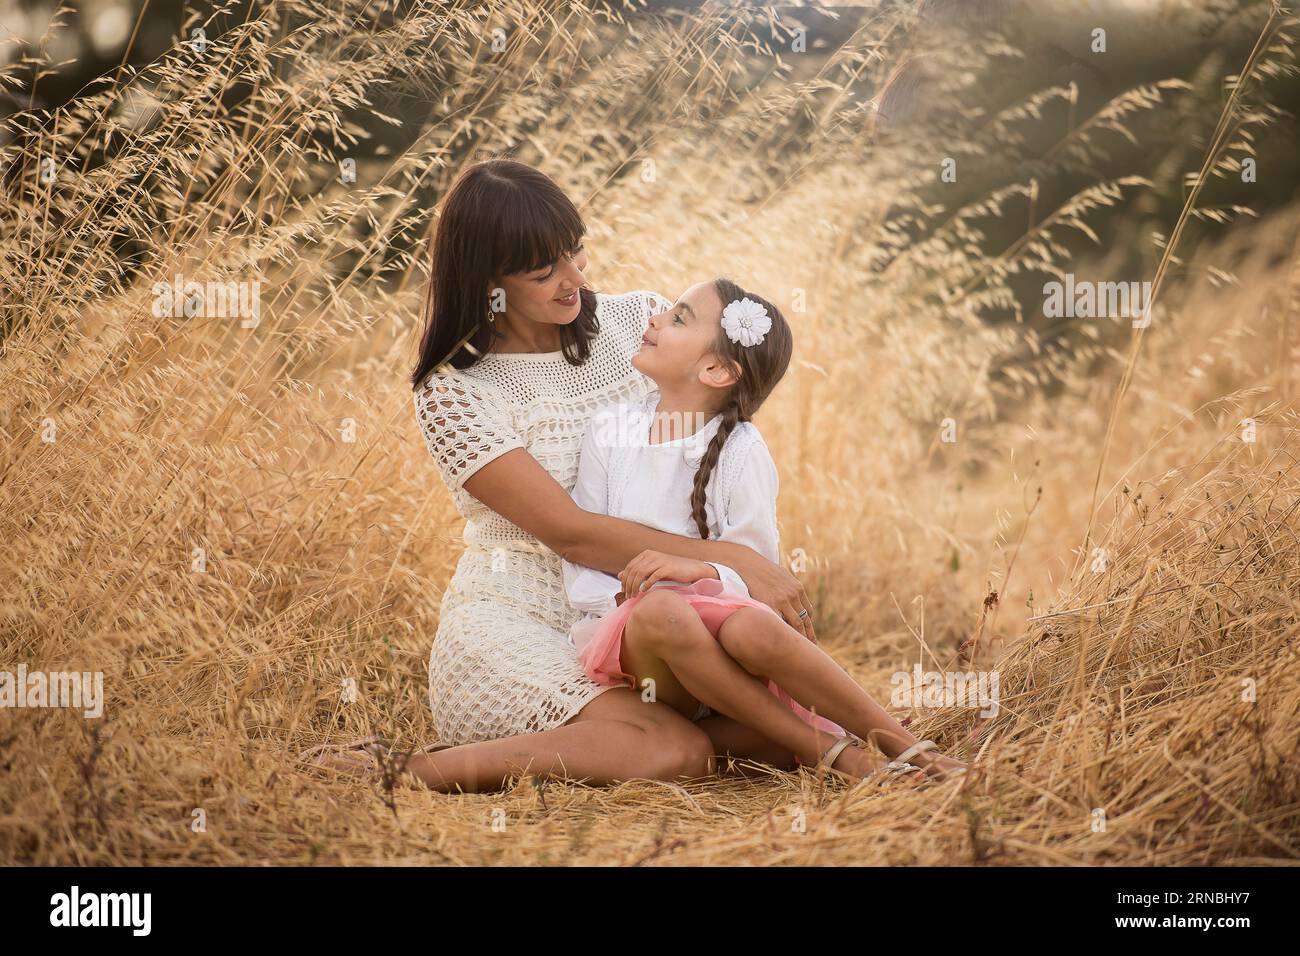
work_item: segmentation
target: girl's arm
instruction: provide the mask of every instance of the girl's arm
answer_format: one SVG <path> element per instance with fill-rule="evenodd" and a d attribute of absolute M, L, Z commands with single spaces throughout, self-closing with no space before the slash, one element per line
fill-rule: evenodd
<path fill-rule="evenodd" d="M 795 628 L 813 637 L 812 625 L 798 618 L 799 609 L 812 609 L 801 583 L 791 572 L 747 546 L 727 541 L 703 540 L 662 532 L 627 520 L 589 512 L 579 507 L 565 489 L 524 449 L 516 447 L 478 468 L 462 485 L 467 492 L 559 554 L 566 561 L 616 574 L 639 553 L 650 549 L 724 565 L 741 575 L 752 597 L 772 607 Z"/>

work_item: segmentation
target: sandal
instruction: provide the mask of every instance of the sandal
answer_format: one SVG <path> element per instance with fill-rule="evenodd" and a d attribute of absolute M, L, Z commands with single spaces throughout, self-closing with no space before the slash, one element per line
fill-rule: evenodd
<path fill-rule="evenodd" d="M 855 735 L 849 733 L 834 742 L 823 752 L 816 765 L 817 769 L 827 771 L 853 783 L 857 783 L 884 774 L 905 773 L 922 770 L 918 767 L 901 761 L 895 761 L 880 767 L 861 777 L 834 768 L 833 763 L 846 747 L 852 746 L 868 750 L 866 743 Z"/>
<path fill-rule="evenodd" d="M 923 770 L 923 768 L 906 762 L 912 757 L 920 753 L 933 749 L 937 746 L 933 740 L 922 740 L 904 750 L 881 769 L 889 771 L 902 771 Z"/>
<path fill-rule="evenodd" d="M 868 749 L 864 741 L 851 733 L 833 742 L 822 754 L 816 766 L 854 783 L 885 776 L 918 774 L 918 783 L 949 779 L 966 773 L 968 768 L 957 768 L 932 775 L 927 773 L 924 768 L 908 761 L 919 754 L 937 748 L 934 740 L 922 740 L 900 752 L 895 758 L 861 778 L 832 767 L 833 763 L 846 747 L 853 746 Z"/>
<path fill-rule="evenodd" d="M 919 770 L 926 774 L 926 779 L 938 781 L 952 779 L 967 773 L 969 768 L 961 767 L 943 771 L 936 774 L 930 774 L 922 768 L 905 762 L 916 755 L 936 748 L 936 743 L 929 739 L 920 741 L 904 750 L 882 769 L 901 772 L 906 771 Z"/>
<path fill-rule="evenodd" d="M 847 746 L 857 746 L 858 738 L 848 734 L 838 739 L 827 748 L 821 755 L 816 765 L 816 769 L 823 770 L 846 777 L 850 775 L 838 770 L 833 767 L 834 762 Z"/>

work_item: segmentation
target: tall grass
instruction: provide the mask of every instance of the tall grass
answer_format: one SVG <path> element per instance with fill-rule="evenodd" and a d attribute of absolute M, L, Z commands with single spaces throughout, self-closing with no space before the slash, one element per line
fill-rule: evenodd
<path fill-rule="evenodd" d="M 969 36 L 961 68 L 931 69 L 932 94 L 955 108 L 932 123 L 880 122 L 889 79 L 906 59 L 944 54 L 904 7 L 870 10 L 814 61 L 790 53 L 791 13 L 711 7 L 657 18 L 526 2 L 495 4 L 489 21 L 462 5 L 287 0 L 240 24 L 215 15 L 159 62 L 107 78 L 62 109 L 16 113 L 5 124 L 0 435 L 0 666 L 104 671 L 108 700 L 102 721 L 63 710 L 4 710 L 0 724 L 0 859 L 29 864 L 389 862 L 1243 863 L 1294 860 L 1300 847 L 1296 657 L 1299 483 L 1293 376 L 1300 300 L 1300 210 L 1288 208 L 1191 249 L 1169 224 L 1155 321 L 1135 336 L 1126 321 L 1076 319 L 1064 330 L 1026 316 L 1016 278 L 1032 271 L 1111 277 L 1127 263 L 1070 244 L 1098 216 L 1158 185 L 1137 171 L 1103 177 L 1049 209 L 1021 170 L 1090 169 L 1143 113 L 1162 118 L 1195 101 L 1195 76 L 1131 89 L 1062 130 L 1044 157 L 1029 158 L 1028 135 L 1075 93 L 1051 88 L 981 116 L 981 76 L 1016 56 L 999 35 Z M 431 739 L 424 669 L 442 590 L 459 554 L 459 521 L 423 449 L 405 385 L 424 293 L 426 241 L 441 193 L 460 168 L 487 152 L 538 163 L 583 206 L 596 288 L 677 293 L 690 283 L 724 273 L 778 301 L 796 325 L 796 362 L 759 420 L 782 470 L 781 543 L 815 594 L 822 643 L 882 700 L 899 669 L 999 668 L 1002 711 L 916 710 L 916 731 L 979 763 L 977 774 L 920 792 L 882 784 L 847 791 L 808 772 L 600 789 L 523 780 L 500 794 L 387 793 L 301 774 L 289 757 L 320 738 L 381 731 L 409 744 Z M 1254 3 L 1239 13 L 1265 40 L 1219 114 L 1205 116 L 1204 180 L 1234 173 L 1268 122 L 1267 78 L 1293 70 L 1295 19 Z M 154 317 L 155 282 L 260 281 L 261 319 Z M 954 203 L 938 176 L 943 156 L 988 178 L 978 195 Z M 991 254 L 988 230 L 1026 212 L 1022 236 Z M 37 64 L 13 64 L 0 79 L 8 89 L 31 89 Z M 1240 219 L 1189 194 L 1186 215 Z M 388 125 L 401 147 L 368 145 Z M 356 159 L 356 182 L 339 181 L 344 159 Z"/>

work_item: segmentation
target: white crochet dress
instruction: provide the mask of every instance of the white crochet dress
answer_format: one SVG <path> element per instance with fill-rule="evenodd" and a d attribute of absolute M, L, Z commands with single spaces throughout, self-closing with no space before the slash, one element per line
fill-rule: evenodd
<path fill-rule="evenodd" d="M 671 307 L 671 301 L 653 292 L 642 291 L 618 295 L 598 294 L 599 330 L 586 363 L 571 366 L 560 353 L 489 353 L 468 369 L 430 375 L 414 393 L 417 416 L 428 447 L 465 522 L 465 548 L 442 599 L 439 623 L 429 660 L 429 694 L 435 727 L 442 742 L 454 745 L 546 730 L 563 724 L 608 687 L 585 676 L 566 635 L 580 614 L 567 603 L 560 558 L 536 539 L 471 496 L 461 485 L 478 469 L 513 449 L 524 448 L 569 492 L 575 483 L 583 436 L 592 413 L 610 402 L 641 401 L 655 385 L 629 364 L 651 315 Z"/>

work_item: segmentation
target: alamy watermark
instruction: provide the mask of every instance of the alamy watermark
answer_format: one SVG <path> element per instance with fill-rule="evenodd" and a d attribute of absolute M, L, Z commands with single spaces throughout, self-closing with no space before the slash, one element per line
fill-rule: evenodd
<path fill-rule="evenodd" d="M 50 925 L 54 927 L 130 927 L 134 936 L 148 936 L 151 931 L 151 892 L 116 893 L 82 893 L 77 885 L 73 885 L 68 893 L 56 893 L 51 898 Z"/>
<path fill-rule="evenodd" d="M 82 709 L 85 717 L 89 719 L 100 718 L 103 713 L 103 672 L 29 671 L 26 664 L 19 664 L 16 672 L 0 671 L 0 708 L 63 708 Z"/>
<path fill-rule="evenodd" d="M 1130 318 L 1135 329 L 1150 325 L 1151 281 L 1107 282 L 1077 281 L 1072 273 L 1066 273 L 1064 283 L 1054 280 L 1043 285 L 1044 302 L 1043 311 L 1046 318 Z"/>
<path fill-rule="evenodd" d="M 592 440 L 602 448 L 629 448 L 645 446 L 649 443 L 652 426 L 656 426 L 662 441 L 672 441 L 696 435 L 710 422 L 713 416 L 699 411 L 648 412 L 643 409 L 632 409 L 623 415 L 598 415 L 592 419 Z"/>
<path fill-rule="evenodd" d="M 995 717 L 999 710 L 999 676 L 997 671 L 945 672 L 923 671 L 919 662 L 911 671 L 896 671 L 891 678 L 891 703 L 895 708 L 982 707 L 981 716 Z"/>
<path fill-rule="evenodd" d="M 255 328 L 260 322 L 260 280 L 232 280 L 224 282 L 185 282 L 182 275 L 177 272 L 172 283 L 158 282 L 151 287 L 154 295 L 152 314 L 157 318 L 202 317 L 241 318 L 241 328 Z"/>

